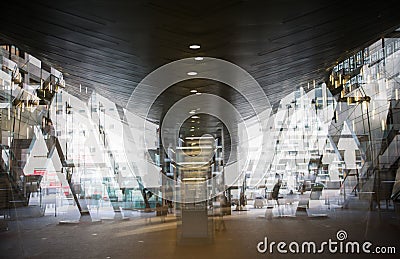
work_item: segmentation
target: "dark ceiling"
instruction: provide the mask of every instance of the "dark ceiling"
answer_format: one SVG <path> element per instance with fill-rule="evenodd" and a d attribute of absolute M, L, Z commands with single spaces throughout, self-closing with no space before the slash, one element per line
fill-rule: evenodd
<path fill-rule="evenodd" d="M 308 81 L 325 77 L 327 72 L 337 61 L 395 29 L 400 23 L 400 1 L 332 1 L 268 0 L 250 1 L 242 0 L 220 1 L 211 0 L 191 1 L 148 1 L 94 0 L 47 1 L 43 0 L 20 1 L 14 0 L 3 4 L 0 27 L 0 39 L 5 43 L 12 43 L 62 71 L 67 82 L 68 91 L 84 99 L 89 96 L 79 92 L 79 84 L 89 88 L 89 94 L 93 89 L 124 107 L 137 84 L 151 71 L 171 61 L 196 56 L 206 56 L 224 59 L 243 67 L 259 82 L 273 105 L 283 97 Z M 190 94 L 190 89 L 200 86 L 198 80 L 189 80 L 181 83 L 167 94 L 173 98 L 160 97 L 151 116 L 157 120 L 177 98 Z M 225 91 L 223 84 L 208 82 L 203 85 L 201 91 L 219 94 L 239 107 L 244 114 L 251 115 L 252 110 L 235 91 Z M 201 44 L 201 50 L 192 50 L 187 47 L 193 43 Z"/>

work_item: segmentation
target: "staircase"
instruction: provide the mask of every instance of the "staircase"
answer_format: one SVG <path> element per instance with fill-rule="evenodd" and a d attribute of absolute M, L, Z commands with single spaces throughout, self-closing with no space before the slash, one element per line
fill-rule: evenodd
<path fill-rule="evenodd" d="M 27 206 L 29 202 L 29 198 L 28 193 L 24 193 L 24 190 L 19 187 L 8 173 L 4 172 L 0 172 L 0 196 L 1 204 L 0 209 L 10 209 L 16 207 Z"/>
<path fill-rule="evenodd" d="M 22 161 L 21 158 L 21 154 L 16 155 L 7 147 L 1 145 L 0 170 L 0 197 L 1 209 L 5 210 L 18 207 L 27 206 L 29 203 L 30 193 L 38 191 L 42 177 L 41 175 L 34 175 L 24 176 L 21 165 L 27 161 Z M 17 140 L 13 143 L 18 147 L 26 148 L 27 144 L 31 140 L 25 140 L 21 141 Z M 9 165 L 11 160 L 11 166 Z M 20 160 L 17 160 L 18 157 Z"/>
<path fill-rule="evenodd" d="M 77 191 L 77 188 L 74 187 L 77 186 L 73 183 L 72 179 L 73 171 L 73 167 L 64 167 L 63 170 L 63 175 L 64 173 L 71 190 L 72 195 L 76 204 L 81 215 L 82 216 L 86 215 L 90 215 L 88 207 L 86 201 L 83 199 L 79 199 Z"/>
<path fill-rule="evenodd" d="M 60 143 L 58 138 L 54 136 L 52 136 L 47 139 L 46 140 L 46 144 L 48 151 L 48 156 L 46 157 L 50 158 L 52 157 L 54 152 L 57 151 L 59 157 L 62 165 L 65 167 L 68 167 L 67 162 L 63 153 L 63 151 Z"/>
<path fill-rule="evenodd" d="M 12 178 L 18 186 L 22 189 L 23 189 L 23 178 L 24 174 L 23 170 L 28 158 L 29 154 L 30 147 L 32 143 L 32 139 L 13 139 L 10 150 L 11 158 L 11 162 L 10 173 Z"/>
<path fill-rule="evenodd" d="M 46 145 L 48 150 L 48 158 L 52 157 L 55 151 L 57 151 L 58 156 L 63 167 L 62 168 L 62 172 L 66 179 L 68 183 L 73 197 L 76 204 L 81 215 L 89 215 L 89 212 L 86 201 L 82 199 L 79 199 L 79 194 L 77 191 L 77 185 L 74 184 L 72 180 L 73 171 L 74 169 L 74 165 L 66 160 L 60 143 L 58 138 L 54 136 L 50 136 L 46 141 Z"/>

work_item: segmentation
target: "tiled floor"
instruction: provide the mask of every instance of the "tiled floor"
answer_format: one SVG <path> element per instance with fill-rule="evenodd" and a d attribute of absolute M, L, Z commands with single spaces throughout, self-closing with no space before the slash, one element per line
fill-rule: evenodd
<path fill-rule="evenodd" d="M 1 258 L 215 258 L 283 258 L 292 256 L 296 258 L 321 258 L 321 255 L 303 254 L 281 254 L 277 252 L 261 254 L 257 250 L 257 244 L 267 238 L 271 241 L 301 242 L 306 241 L 322 242 L 331 239 L 336 239 L 336 235 L 339 230 L 345 230 L 348 236 L 347 240 L 360 241 L 369 240 L 375 245 L 395 246 L 400 253 L 400 223 L 393 211 L 382 211 L 380 214 L 376 211 L 336 209 L 326 217 L 308 217 L 305 212 L 294 217 L 280 217 L 275 212 L 273 217 L 269 217 L 266 209 L 254 209 L 249 204 L 247 211 L 233 211 L 231 216 L 224 216 L 226 231 L 212 232 L 213 236 L 211 242 L 207 243 L 201 241 L 193 242 L 189 245 L 182 245 L 179 241 L 179 223 L 174 216 L 168 215 L 165 223 L 161 223 L 161 219 L 150 213 L 130 212 L 124 217 L 113 219 L 103 220 L 96 223 L 83 220 L 79 223 L 62 225 L 58 224 L 59 220 L 53 216 L 47 216 L 36 218 L 23 218 L 9 222 L 9 231 L 0 233 L 0 244 Z M 332 254 L 325 251 L 324 257 L 337 257 L 344 258 L 356 256 L 366 259 L 365 254 Z M 375 255 L 369 258 L 388 258 L 387 255 Z M 131 220 L 122 220 L 127 217 Z M 274 212 L 279 208 L 273 208 Z"/>

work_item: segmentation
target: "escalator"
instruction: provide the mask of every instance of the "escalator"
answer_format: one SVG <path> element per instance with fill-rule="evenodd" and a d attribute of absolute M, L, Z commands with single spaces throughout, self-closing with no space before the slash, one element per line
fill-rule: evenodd
<path fill-rule="evenodd" d="M 53 156 L 56 151 L 62 165 L 61 173 L 62 173 L 67 181 L 71 191 L 74 200 L 82 217 L 84 215 L 89 215 L 88 205 L 84 199 L 79 199 L 79 186 L 72 181 L 72 177 L 74 172 L 74 164 L 67 161 L 65 157 L 60 143 L 58 138 L 54 136 L 51 136 L 46 139 L 46 145 L 48 149 L 48 158 L 54 157 Z"/>
<path fill-rule="evenodd" d="M 140 176 L 137 176 L 136 179 L 138 183 L 140 192 L 142 196 L 144 202 L 145 208 L 144 206 L 145 211 L 151 211 L 151 206 L 150 199 L 152 198 L 153 194 L 149 189 L 145 187 L 142 181 Z"/>
<path fill-rule="evenodd" d="M 16 207 L 27 206 L 29 203 L 30 194 L 37 191 L 41 182 L 42 176 L 25 176 L 23 169 L 26 162 L 25 155 L 26 150 L 30 150 L 29 149 L 33 139 L 13 139 L 11 150 L 8 146 L 1 145 L 1 156 L 0 160 L 1 180 L 4 190 L 7 194 L 8 202 L 11 207 Z"/>
<path fill-rule="evenodd" d="M 388 209 L 391 198 L 393 187 L 395 183 L 396 174 L 400 165 L 400 153 L 398 153 L 400 141 L 400 124 L 393 123 L 400 121 L 400 101 L 396 100 L 390 100 L 390 103 L 386 120 L 386 128 L 383 135 L 381 143 L 381 148 L 379 152 L 379 168 L 374 169 L 374 183 L 373 187 L 374 195 L 373 199 L 376 204 L 377 202 L 379 209 L 381 205 L 380 202 L 384 201 L 386 205 L 386 209 Z"/>

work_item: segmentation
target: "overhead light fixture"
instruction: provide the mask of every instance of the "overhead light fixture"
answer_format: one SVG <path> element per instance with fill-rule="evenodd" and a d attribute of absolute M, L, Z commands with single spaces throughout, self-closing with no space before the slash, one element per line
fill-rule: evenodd
<path fill-rule="evenodd" d="M 190 127 L 194 129 L 195 127 L 194 126 Z"/>
<path fill-rule="evenodd" d="M 191 49 L 200 49 L 201 47 L 201 46 L 197 44 L 193 44 L 188 47 Z"/>
<path fill-rule="evenodd" d="M 195 114 L 197 112 L 193 110 L 192 110 L 188 113 L 191 114 Z"/>
<path fill-rule="evenodd" d="M 181 180 L 186 181 L 203 181 L 207 178 L 203 177 L 192 177 L 190 178 L 184 178 Z"/>
<path fill-rule="evenodd" d="M 197 72 L 191 71 L 192 72 L 188 72 L 187 75 L 192 76 L 198 75 L 197 74 Z"/>
<path fill-rule="evenodd" d="M 184 139 L 189 140 L 193 140 L 208 139 L 215 139 L 211 136 L 204 136 L 200 137 L 187 137 Z"/>
<path fill-rule="evenodd" d="M 193 119 L 199 119 L 200 117 L 196 115 L 191 117 Z"/>
<path fill-rule="evenodd" d="M 195 57 L 194 59 L 197 61 L 201 61 L 205 58 L 201 57 Z"/>
<path fill-rule="evenodd" d="M 194 89 L 189 92 L 193 93 L 197 93 L 197 90 Z"/>
<path fill-rule="evenodd" d="M 203 93 L 197 92 L 196 95 L 201 95 Z"/>
<path fill-rule="evenodd" d="M 196 129 L 190 129 L 190 131 L 194 131 Z"/>
<path fill-rule="evenodd" d="M 196 122 L 194 121 L 196 120 L 191 120 L 192 123 Z"/>

